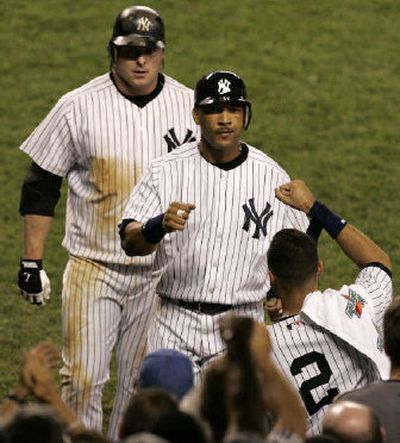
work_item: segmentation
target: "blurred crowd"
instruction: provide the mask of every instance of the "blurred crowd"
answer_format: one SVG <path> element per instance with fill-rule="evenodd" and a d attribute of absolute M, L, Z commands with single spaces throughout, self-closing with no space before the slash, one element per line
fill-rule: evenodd
<path fill-rule="evenodd" d="M 375 382 L 356 391 L 341 395 L 327 408 L 322 420 L 322 434 L 307 436 L 307 413 L 300 395 L 292 384 L 279 369 L 273 359 L 268 328 L 248 317 L 225 316 L 220 323 L 220 333 L 227 346 L 226 353 L 213 361 L 205 368 L 199 383 L 195 385 L 191 360 L 178 351 L 163 349 L 147 355 L 142 364 L 137 388 L 126 409 L 119 432 L 120 441 L 130 443 L 183 443 L 308 442 L 348 442 L 373 443 L 399 441 L 400 427 L 396 420 L 399 413 L 398 387 L 400 383 L 399 347 L 400 343 L 400 300 L 394 300 L 386 311 L 384 319 L 384 331 L 385 349 L 391 361 L 391 375 L 389 380 Z M 1 406 L 1 428 L 0 441 L 14 443 L 108 442 L 104 436 L 83 426 L 73 412 L 61 399 L 52 371 L 59 365 L 59 351 L 50 339 L 22 353 L 19 375 L 20 382 L 10 393 Z"/>

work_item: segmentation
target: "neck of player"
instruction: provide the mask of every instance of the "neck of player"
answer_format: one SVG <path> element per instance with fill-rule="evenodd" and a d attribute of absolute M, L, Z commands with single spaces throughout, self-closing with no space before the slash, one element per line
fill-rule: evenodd
<path fill-rule="evenodd" d="M 240 141 L 235 142 L 234 144 L 222 147 L 213 145 L 209 142 L 202 136 L 199 145 L 199 150 L 202 156 L 208 161 L 213 164 L 228 163 L 236 159 L 240 155 L 241 151 L 241 146 Z"/>
<path fill-rule="evenodd" d="M 318 290 L 318 282 L 316 278 L 306 282 L 290 287 L 278 281 L 274 283 L 274 291 L 281 300 L 282 304 L 282 316 L 290 316 L 298 314 L 301 310 L 303 306 L 304 301 L 307 295 L 313 292 Z"/>

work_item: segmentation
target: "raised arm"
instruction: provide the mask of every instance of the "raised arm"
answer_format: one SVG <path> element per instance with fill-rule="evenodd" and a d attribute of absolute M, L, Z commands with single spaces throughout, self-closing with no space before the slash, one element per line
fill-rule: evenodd
<path fill-rule="evenodd" d="M 264 425 L 263 416 L 263 411 L 271 414 L 273 418 L 273 425 L 272 432 L 277 433 L 283 432 L 296 434 L 300 438 L 304 437 L 306 432 L 306 412 L 297 392 L 291 384 L 284 376 L 273 361 L 271 355 L 271 343 L 266 326 L 247 317 L 226 317 L 221 319 L 221 336 L 227 344 L 227 368 L 228 376 L 230 364 L 235 371 L 235 362 L 238 368 L 233 374 L 239 372 L 238 382 L 228 385 L 228 406 L 229 430 L 234 432 L 247 431 L 260 432 Z"/>
<path fill-rule="evenodd" d="M 361 269 L 369 263 L 380 263 L 391 271 L 391 262 L 389 256 L 375 243 L 370 238 L 338 216 L 316 199 L 311 191 L 303 181 L 299 180 L 294 180 L 281 186 L 276 189 L 276 196 L 284 203 L 302 211 L 308 215 L 311 219 L 317 221 L 336 241 L 348 257 Z"/>

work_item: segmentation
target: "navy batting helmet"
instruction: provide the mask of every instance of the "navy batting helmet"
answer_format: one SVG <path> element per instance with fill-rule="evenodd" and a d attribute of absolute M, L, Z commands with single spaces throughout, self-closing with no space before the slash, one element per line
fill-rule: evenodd
<path fill-rule="evenodd" d="M 114 52 L 115 46 L 128 46 L 128 45 L 152 49 L 165 47 L 165 33 L 164 24 L 162 18 L 154 9 L 144 6 L 133 6 L 127 8 L 120 12 L 116 18 L 114 23 L 112 35 L 108 45 L 108 49 L 111 59 L 115 60 L 115 54 Z"/>
<path fill-rule="evenodd" d="M 243 106 L 245 111 L 244 114 L 244 128 L 247 129 L 251 119 L 251 104 L 247 99 L 247 94 L 245 85 L 242 79 L 235 73 L 228 71 L 216 71 L 210 73 L 199 80 L 195 89 L 195 107 L 201 107 L 216 103 L 230 103 Z"/>

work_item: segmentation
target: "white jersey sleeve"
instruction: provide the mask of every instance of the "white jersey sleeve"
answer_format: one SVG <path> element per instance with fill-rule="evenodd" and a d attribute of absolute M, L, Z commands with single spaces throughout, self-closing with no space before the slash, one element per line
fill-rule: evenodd
<path fill-rule="evenodd" d="M 24 152 L 28 154 L 34 162 L 44 169 L 59 176 L 65 176 L 68 171 L 74 163 L 77 157 L 73 137 L 73 132 L 71 124 L 74 118 L 73 103 L 63 96 L 39 125 L 23 143 L 20 148 Z"/>
<path fill-rule="evenodd" d="M 368 293 L 370 301 L 372 305 L 375 316 L 375 323 L 381 337 L 383 337 L 383 317 L 386 310 L 392 300 L 393 292 L 392 281 L 391 276 L 387 269 L 377 264 L 371 264 L 362 269 L 357 276 L 355 284 L 362 286 Z"/>

